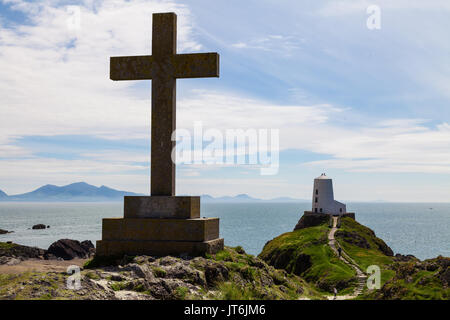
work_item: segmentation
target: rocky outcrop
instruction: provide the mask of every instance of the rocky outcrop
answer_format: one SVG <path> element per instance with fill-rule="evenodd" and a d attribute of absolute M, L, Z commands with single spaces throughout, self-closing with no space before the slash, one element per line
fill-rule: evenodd
<path fill-rule="evenodd" d="M 46 259 L 57 258 L 61 258 L 65 260 L 70 260 L 76 258 L 88 258 L 93 252 L 93 245 L 90 241 L 86 241 L 80 242 L 76 240 L 66 239 L 61 239 L 51 244 L 44 256 Z"/>
<path fill-rule="evenodd" d="M 46 229 L 46 225 L 42 224 L 37 224 L 33 226 L 32 229 L 35 230 Z"/>
<path fill-rule="evenodd" d="M 294 231 L 306 228 L 311 227 L 317 226 L 330 221 L 330 217 L 329 215 L 313 213 L 314 212 L 304 212 L 303 216 L 300 219 L 294 229 Z"/>
<path fill-rule="evenodd" d="M 351 244 L 355 245 L 361 248 L 367 249 L 371 248 L 369 243 L 366 239 L 366 238 L 355 232 L 350 232 L 343 230 L 338 230 L 335 235 L 336 238 L 340 238 Z"/>
<path fill-rule="evenodd" d="M 95 247 L 91 241 L 89 240 L 85 240 L 80 243 L 80 244 L 89 254 L 89 256 L 95 254 Z"/>
<path fill-rule="evenodd" d="M 367 295 L 367 299 L 395 300 L 406 299 L 450 300 L 450 258 L 440 256 L 436 258 L 421 261 L 412 256 L 402 256 L 396 255 L 396 263 L 391 267 L 395 272 L 395 276 L 384 284 L 380 290 L 375 290 Z M 405 260 L 403 261 L 399 260 L 398 258 Z"/>
<path fill-rule="evenodd" d="M 0 229 L 0 235 L 5 234 L 12 233 L 12 231 L 8 231 L 6 230 Z"/>
<path fill-rule="evenodd" d="M 42 259 L 46 251 L 40 248 L 24 246 L 12 243 L 0 243 L 0 257 L 7 257 L 14 258 L 22 260 L 33 258 Z"/>
<path fill-rule="evenodd" d="M 268 264 L 273 266 L 278 269 L 283 269 L 288 272 L 300 275 L 307 270 L 312 266 L 311 256 L 303 253 L 298 253 L 296 248 L 289 248 L 285 250 L 274 251 L 272 255 L 268 255 L 266 259 L 265 259 Z"/>
<path fill-rule="evenodd" d="M 413 255 L 404 255 L 397 253 L 394 258 L 396 259 L 394 260 L 401 262 L 418 261 L 418 259 Z"/>
<path fill-rule="evenodd" d="M 209 287 L 213 287 L 217 284 L 224 281 L 228 280 L 229 276 L 229 272 L 228 270 L 223 264 L 219 263 L 211 262 L 211 263 L 206 264 L 204 273 L 207 284 Z"/>
<path fill-rule="evenodd" d="M 19 296 L 23 299 L 75 299 L 144 300 L 219 299 L 294 299 L 308 297 L 322 298 L 319 294 L 296 275 L 288 275 L 285 271 L 275 269 L 256 257 L 242 253 L 242 250 L 226 247 L 222 252 L 206 257 L 178 257 L 168 256 L 159 258 L 150 256 L 125 257 L 111 260 L 104 266 L 99 266 L 100 261 L 92 260 L 81 272 L 81 288 L 77 290 L 68 290 L 66 284 L 69 276 L 65 273 L 28 273 L 18 278 L 12 278 L 8 281 L 3 281 L 0 290 L 0 299 L 13 299 Z"/>

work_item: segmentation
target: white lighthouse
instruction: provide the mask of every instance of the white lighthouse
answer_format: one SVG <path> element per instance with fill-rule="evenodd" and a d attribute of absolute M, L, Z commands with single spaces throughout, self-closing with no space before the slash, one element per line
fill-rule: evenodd
<path fill-rule="evenodd" d="M 314 184 L 312 204 L 312 211 L 315 213 L 320 213 L 336 215 L 342 215 L 346 213 L 346 205 L 334 200 L 333 188 L 332 183 L 332 179 L 328 177 L 324 173 L 319 177 L 314 180 Z"/>

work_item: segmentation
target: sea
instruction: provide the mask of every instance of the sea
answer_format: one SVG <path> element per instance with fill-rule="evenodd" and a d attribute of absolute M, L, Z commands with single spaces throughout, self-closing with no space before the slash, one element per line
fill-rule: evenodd
<path fill-rule="evenodd" d="M 90 240 L 94 243 L 101 238 L 101 218 L 123 217 L 123 204 L 119 202 L 99 203 L 90 203 L 0 202 L 0 228 L 14 232 L 0 236 L 0 242 L 11 241 L 19 244 L 47 249 L 55 241 L 64 238 L 79 240 Z M 450 203 L 347 203 L 347 211 L 356 213 L 356 220 L 369 227 L 392 248 L 395 253 L 411 254 L 421 259 L 433 258 L 439 255 L 450 257 Z M 304 211 L 310 209 L 310 203 L 276 203 L 262 202 L 258 203 L 202 203 L 200 214 L 204 217 L 220 217 L 220 236 L 225 239 L 225 245 L 232 246 L 241 245 L 248 253 L 256 255 L 260 253 L 266 242 L 283 233 L 292 231 Z M 32 230 L 31 227 L 36 224 L 44 224 L 51 227 L 43 230 Z"/>

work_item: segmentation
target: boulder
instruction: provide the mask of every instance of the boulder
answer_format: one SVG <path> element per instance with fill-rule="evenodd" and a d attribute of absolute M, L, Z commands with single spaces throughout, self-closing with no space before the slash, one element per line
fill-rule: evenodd
<path fill-rule="evenodd" d="M 315 226 L 320 225 L 325 222 L 327 222 L 330 220 L 330 216 L 325 214 L 319 214 L 311 212 L 304 212 L 303 216 L 300 219 L 294 229 L 294 231 L 297 230 Z"/>
<path fill-rule="evenodd" d="M 6 230 L 0 229 L 0 235 L 3 234 L 7 234 L 12 232 Z"/>
<path fill-rule="evenodd" d="M 46 229 L 46 226 L 43 224 L 37 224 L 32 227 L 33 230 Z"/>
<path fill-rule="evenodd" d="M 371 248 L 366 238 L 355 232 L 351 232 L 344 230 L 338 230 L 335 235 L 336 238 L 340 238 L 349 243 L 364 249 L 369 249 Z"/>
<path fill-rule="evenodd" d="M 88 251 L 89 255 L 95 254 L 96 250 L 94 245 L 93 244 L 90 240 L 85 240 L 80 243 L 83 248 L 87 251 Z"/>
<path fill-rule="evenodd" d="M 414 256 L 409 254 L 408 255 L 404 255 L 397 253 L 395 256 L 395 260 L 401 262 L 406 262 L 419 260 Z"/>
<path fill-rule="evenodd" d="M 54 258 L 52 257 L 61 258 L 65 260 L 70 260 L 76 258 L 88 258 L 90 254 L 90 249 L 86 248 L 86 244 L 83 246 L 80 242 L 76 240 L 66 239 L 61 239 L 51 244 L 44 256 L 47 259 Z"/>
<path fill-rule="evenodd" d="M 44 254 L 45 254 L 45 250 L 39 248 L 20 245 L 7 241 L 8 246 L 6 246 L 0 247 L 0 256 L 11 257 L 18 258 L 22 260 L 31 259 L 29 258 L 41 259 Z"/>
<path fill-rule="evenodd" d="M 442 273 L 440 277 L 441 280 L 444 285 L 449 286 L 450 284 L 450 267 L 446 267 L 448 268 L 443 272 Z"/>
<path fill-rule="evenodd" d="M 211 287 L 220 282 L 226 281 L 229 277 L 229 273 L 228 269 L 224 265 L 220 263 L 211 262 L 206 265 L 204 275 L 205 273 L 205 278 L 208 286 Z"/>

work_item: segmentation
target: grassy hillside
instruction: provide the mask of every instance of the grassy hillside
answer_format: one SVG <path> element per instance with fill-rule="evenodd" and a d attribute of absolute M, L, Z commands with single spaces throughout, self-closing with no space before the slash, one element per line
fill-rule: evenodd
<path fill-rule="evenodd" d="M 388 247 L 384 241 L 376 236 L 374 232 L 369 228 L 348 217 L 341 218 L 341 225 L 335 235 L 336 239 L 345 252 L 353 259 L 364 272 L 366 272 L 367 268 L 372 265 L 376 265 L 380 267 L 381 271 L 381 283 L 383 284 L 395 275 L 395 271 L 392 270 L 392 265 L 394 261 L 392 250 Z"/>
<path fill-rule="evenodd" d="M 101 266 L 105 261 L 89 261 L 81 272 L 81 288 L 77 290 L 68 289 L 65 284 L 69 276 L 66 272 L 29 272 L 17 274 L 0 274 L 0 299 L 42 299 L 63 300 L 92 299 L 96 300 L 117 299 L 144 300 L 160 299 L 164 300 L 229 299 L 323 299 L 322 295 L 304 280 L 297 276 L 282 270 L 277 270 L 255 256 L 246 254 L 241 247 L 232 248 L 226 247 L 223 251 L 205 257 L 185 258 L 168 256 L 159 258 L 148 256 L 125 257 L 108 261 L 107 266 Z"/>
<path fill-rule="evenodd" d="M 290 273 L 300 276 L 324 292 L 331 292 L 335 286 L 342 293 L 353 291 L 356 284 L 355 271 L 337 258 L 328 245 L 327 235 L 329 231 L 328 222 L 325 222 L 317 226 L 306 228 L 283 234 L 272 240 L 267 243 L 258 257 L 265 261 L 276 268 L 285 270 Z"/>
<path fill-rule="evenodd" d="M 450 258 L 440 257 L 421 261 L 415 259 L 405 262 L 395 262 L 392 266 L 394 276 L 384 284 L 380 290 L 375 290 L 360 297 L 360 299 L 395 300 L 450 300 Z"/>

